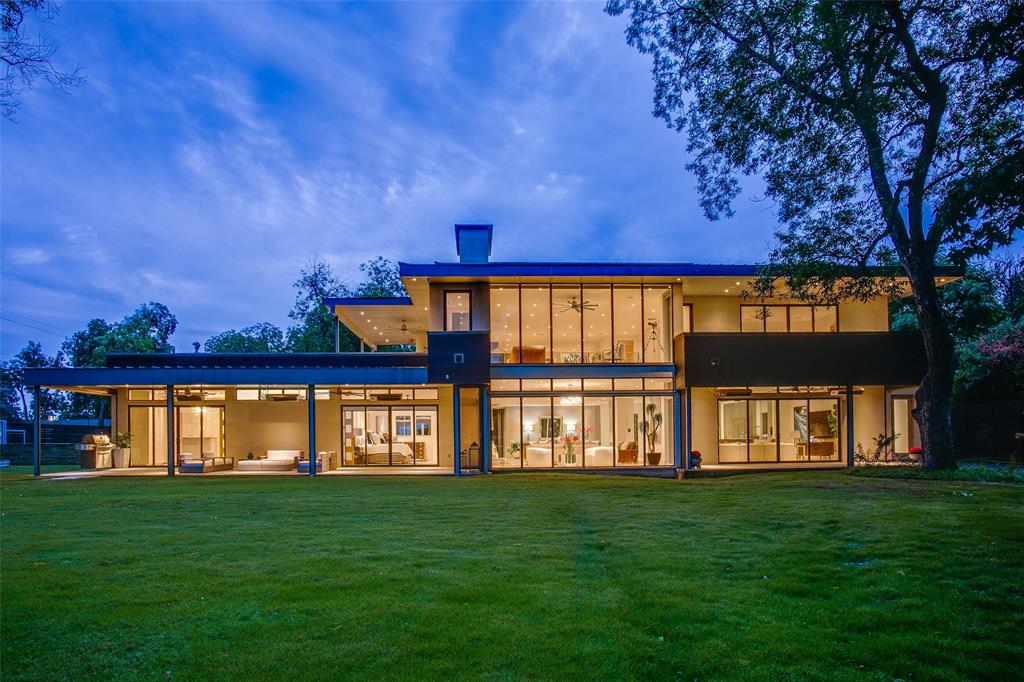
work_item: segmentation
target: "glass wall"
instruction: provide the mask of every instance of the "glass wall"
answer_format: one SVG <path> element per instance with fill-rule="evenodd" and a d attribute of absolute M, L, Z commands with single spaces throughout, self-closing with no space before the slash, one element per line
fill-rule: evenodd
<path fill-rule="evenodd" d="M 640 287 L 623 287 L 614 287 L 613 292 L 614 309 L 613 322 L 614 345 L 613 362 L 634 363 L 641 362 L 641 351 L 643 344 L 643 319 L 642 296 Z"/>
<path fill-rule="evenodd" d="M 527 396 L 491 395 L 492 465 L 496 469 L 519 468 L 552 468 L 672 466 L 674 462 L 673 395 L 595 395 L 575 393 L 546 396 Z"/>
<path fill-rule="evenodd" d="M 220 406 L 177 407 L 177 449 L 178 461 L 182 460 L 182 455 L 190 455 L 192 459 L 225 457 L 224 436 L 224 408 Z"/>
<path fill-rule="evenodd" d="M 437 443 L 438 415 L 436 406 L 403 405 L 399 406 L 346 406 L 342 408 L 342 466 L 434 466 L 438 464 L 438 447 Z"/>
<path fill-rule="evenodd" d="M 645 334 L 643 362 L 671 362 L 672 326 L 672 295 L 670 286 L 644 286 L 643 291 L 643 298 L 645 322 Z"/>
<path fill-rule="evenodd" d="M 517 354 L 521 363 L 544 363 L 551 362 L 550 342 L 551 326 L 551 305 L 550 290 L 548 286 L 522 286 L 521 291 L 522 313 L 522 334 L 521 353 Z"/>
<path fill-rule="evenodd" d="M 493 363 L 667 363 L 672 361 L 672 288 L 668 285 L 496 285 L 491 287 L 491 351 Z"/>
<path fill-rule="evenodd" d="M 148 406 L 129 406 L 129 431 L 131 439 L 129 466 L 167 466 L 167 414 L 166 407 Z"/>
<path fill-rule="evenodd" d="M 491 356 L 491 363 L 520 363 L 520 346 L 519 342 L 520 326 L 520 304 L 519 300 L 520 292 L 518 287 L 492 287 L 490 294 Z"/>
<path fill-rule="evenodd" d="M 582 363 L 581 349 L 582 337 L 582 318 L 583 304 L 580 286 L 553 286 L 551 294 L 552 300 L 552 343 L 555 363 Z"/>
<path fill-rule="evenodd" d="M 719 462 L 724 464 L 733 463 L 839 461 L 841 457 L 839 400 L 835 398 L 753 398 L 718 399 Z"/>
<path fill-rule="evenodd" d="M 911 397 L 893 396 L 892 401 L 892 417 L 893 427 L 892 432 L 894 436 L 893 452 L 898 455 L 907 455 L 911 447 Z"/>
<path fill-rule="evenodd" d="M 551 399 L 547 397 L 524 397 L 522 401 L 523 457 L 525 467 L 551 467 L 553 463 L 553 453 L 554 441 L 561 433 L 560 424 L 553 421 Z"/>
<path fill-rule="evenodd" d="M 556 467 L 582 467 L 584 458 L 583 447 L 583 401 L 581 395 L 566 395 L 553 398 L 553 418 L 557 426 L 559 434 L 556 438 L 554 446 Z"/>
<path fill-rule="evenodd" d="M 598 363 L 611 362 L 612 348 L 611 287 L 596 287 L 584 286 L 583 291 L 583 363 Z"/>

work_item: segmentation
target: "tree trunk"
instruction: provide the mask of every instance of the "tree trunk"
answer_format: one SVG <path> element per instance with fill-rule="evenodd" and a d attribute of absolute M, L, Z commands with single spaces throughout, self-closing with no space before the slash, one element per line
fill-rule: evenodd
<path fill-rule="evenodd" d="M 953 439 L 952 422 L 952 396 L 955 367 L 955 356 L 952 338 L 945 323 L 933 274 L 931 264 L 917 264 L 917 267 L 908 268 L 914 300 L 927 359 L 927 373 L 916 394 L 916 407 L 912 413 L 921 431 L 924 467 L 931 469 L 957 468 Z"/>

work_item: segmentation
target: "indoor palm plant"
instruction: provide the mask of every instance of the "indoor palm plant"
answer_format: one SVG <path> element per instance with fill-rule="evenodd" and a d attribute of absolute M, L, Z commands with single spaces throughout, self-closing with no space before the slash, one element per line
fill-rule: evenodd
<path fill-rule="evenodd" d="M 646 416 L 642 423 L 641 428 L 646 437 L 647 443 L 647 463 L 651 465 L 660 465 L 661 453 L 655 450 L 658 442 L 657 437 L 663 422 L 663 417 L 662 413 L 658 411 L 657 405 L 653 403 L 648 403 L 645 408 Z"/>

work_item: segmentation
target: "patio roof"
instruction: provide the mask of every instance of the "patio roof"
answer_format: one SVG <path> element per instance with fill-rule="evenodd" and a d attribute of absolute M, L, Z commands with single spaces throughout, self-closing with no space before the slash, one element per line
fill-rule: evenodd
<path fill-rule="evenodd" d="M 104 368 L 42 368 L 26 370 L 26 383 L 31 386 L 61 387 L 71 390 L 101 387 L 184 385 L 342 385 L 347 384 L 414 385 L 427 383 L 427 356 L 421 353 L 299 353 L 259 354 L 171 353 L 167 354 L 110 354 Z"/>

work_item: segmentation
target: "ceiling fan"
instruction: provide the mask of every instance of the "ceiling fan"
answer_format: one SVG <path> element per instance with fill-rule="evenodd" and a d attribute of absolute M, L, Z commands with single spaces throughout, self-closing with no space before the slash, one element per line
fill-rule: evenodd
<path fill-rule="evenodd" d="M 386 334 L 401 336 L 406 338 L 406 341 L 402 342 L 398 341 L 394 341 L 393 343 L 415 344 L 415 340 L 410 332 L 406 321 L 402 320 L 400 327 L 385 327 L 382 331 Z"/>
<path fill-rule="evenodd" d="M 563 308 L 556 310 L 556 314 L 567 312 L 571 310 L 581 313 L 585 310 L 595 310 L 598 306 L 595 304 L 583 299 L 579 299 L 575 296 L 571 296 L 565 303 Z"/>

